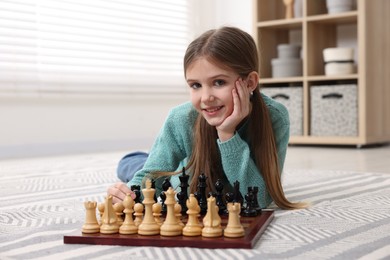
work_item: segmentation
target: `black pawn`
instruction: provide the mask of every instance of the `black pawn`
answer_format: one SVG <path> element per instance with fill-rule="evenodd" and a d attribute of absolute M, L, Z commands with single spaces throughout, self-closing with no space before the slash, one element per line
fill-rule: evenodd
<path fill-rule="evenodd" d="M 240 203 L 242 208 L 243 202 L 243 197 L 240 191 L 240 182 L 236 181 L 234 183 L 233 198 L 234 196 L 233 201 L 233 202 L 238 203 Z"/>
<path fill-rule="evenodd" d="M 206 184 L 207 175 L 206 177 L 203 173 L 198 177 L 198 181 L 197 190 L 194 194 L 198 201 L 198 203 L 200 207 L 200 214 L 206 214 L 207 210 L 207 199 L 206 194 L 207 182 Z"/>
<path fill-rule="evenodd" d="M 247 217 L 254 217 L 258 215 L 257 211 L 254 205 L 255 198 L 254 193 L 251 189 L 245 196 L 246 204 L 246 206 L 244 210 L 242 210 L 241 215 Z"/>
<path fill-rule="evenodd" d="M 219 178 L 215 184 L 216 193 L 215 191 L 216 203 L 217 207 L 218 205 L 219 210 L 219 214 L 226 214 L 226 205 L 223 198 L 223 193 L 224 185 L 223 183 Z"/>
<path fill-rule="evenodd" d="M 186 175 L 185 170 L 185 169 L 183 166 L 182 173 L 179 177 L 180 181 L 180 192 L 177 193 L 177 198 L 182 210 L 181 211 L 182 214 L 185 214 L 187 210 L 188 209 L 186 204 L 188 197 L 188 183 L 189 175 Z"/>
<path fill-rule="evenodd" d="M 135 203 L 141 203 L 141 189 L 140 185 L 132 185 L 130 188 L 134 193 L 136 196 L 134 200 Z"/>
<path fill-rule="evenodd" d="M 169 178 L 165 178 L 162 184 L 162 191 L 160 195 L 162 208 L 162 212 L 165 213 L 167 212 L 167 208 L 165 204 L 166 197 L 165 193 L 169 188 L 170 186 L 171 188 L 171 182 L 170 184 Z"/>
<path fill-rule="evenodd" d="M 262 210 L 260 206 L 259 207 L 258 198 L 258 187 L 256 186 L 252 187 L 248 187 L 248 192 L 251 191 L 254 193 L 254 204 L 253 204 L 258 214 L 261 214 Z"/>
<path fill-rule="evenodd" d="M 155 180 L 152 180 L 151 183 L 151 188 L 156 189 L 155 184 Z M 157 202 L 157 196 L 155 191 L 154 196 L 154 201 Z"/>

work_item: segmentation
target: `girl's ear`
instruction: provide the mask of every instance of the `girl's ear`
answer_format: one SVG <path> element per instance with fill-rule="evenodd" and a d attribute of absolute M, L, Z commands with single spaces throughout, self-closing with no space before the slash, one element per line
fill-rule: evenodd
<path fill-rule="evenodd" d="M 250 73 L 249 74 L 247 78 L 248 88 L 249 88 L 251 92 L 256 90 L 257 86 L 258 86 L 259 78 L 259 74 L 256 72 L 254 71 Z"/>

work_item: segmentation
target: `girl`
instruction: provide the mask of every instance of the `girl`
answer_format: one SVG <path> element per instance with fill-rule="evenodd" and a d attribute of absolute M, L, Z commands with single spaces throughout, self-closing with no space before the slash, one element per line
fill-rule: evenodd
<path fill-rule="evenodd" d="M 240 192 L 245 195 L 249 186 L 259 186 L 258 200 L 261 207 L 265 208 L 273 201 L 282 209 L 302 208 L 304 204 L 291 202 L 286 199 L 281 184 L 281 173 L 283 168 L 289 137 L 289 119 L 288 112 L 284 106 L 261 94 L 259 90 L 259 70 L 257 49 L 253 38 L 247 33 L 237 28 L 223 27 L 217 30 L 209 30 L 193 41 L 188 47 L 184 57 L 184 74 L 190 90 L 190 101 L 171 110 L 149 154 L 130 154 L 121 161 L 118 168 L 118 176 L 128 184 L 118 183 L 108 189 L 108 193 L 114 196 L 114 202 L 123 200 L 131 185 L 140 185 L 145 177 L 151 173 L 156 177 L 171 174 L 170 182 L 174 188 L 179 186 L 179 174 L 174 175 L 176 171 L 184 166 L 190 175 L 190 193 L 195 193 L 199 176 L 203 172 L 207 177 L 208 188 L 214 188 L 216 180 L 221 179 L 225 184 L 225 193 L 235 181 L 240 182 Z M 162 177 L 156 180 L 156 188 L 161 187 Z M 133 178 L 134 169 L 137 169 Z"/>

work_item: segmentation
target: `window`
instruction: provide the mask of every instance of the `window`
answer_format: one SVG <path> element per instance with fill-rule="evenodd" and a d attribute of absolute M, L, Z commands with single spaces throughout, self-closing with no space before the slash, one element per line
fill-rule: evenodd
<path fill-rule="evenodd" d="M 176 0 L 33 0 L 1 0 L 0 8 L 0 91 L 23 92 L 69 92 L 84 93 L 95 92 L 107 93 L 160 92 L 186 91 L 182 63 L 184 53 L 191 37 L 190 33 L 192 24 L 189 1 Z"/>

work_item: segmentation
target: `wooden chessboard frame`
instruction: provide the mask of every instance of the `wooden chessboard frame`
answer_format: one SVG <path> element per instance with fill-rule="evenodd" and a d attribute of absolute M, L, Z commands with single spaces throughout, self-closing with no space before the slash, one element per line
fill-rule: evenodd
<path fill-rule="evenodd" d="M 158 235 L 149 236 L 136 234 L 132 235 L 110 234 L 112 235 L 98 233 L 94 234 L 84 234 L 80 230 L 64 236 L 64 244 L 82 244 L 105 245 L 134 246 L 145 246 L 168 247 L 185 247 L 208 248 L 244 248 L 249 249 L 253 248 L 256 243 L 271 222 L 274 216 L 274 212 L 271 210 L 263 210 L 261 214 L 256 217 L 240 217 L 241 223 L 244 227 L 245 231 L 245 236 L 238 238 L 230 238 L 222 236 L 217 238 L 208 238 L 200 236 L 193 237 L 185 236 L 178 236 L 170 237 Z M 222 216 L 222 226 L 225 227 L 227 223 L 227 217 Z"/>

